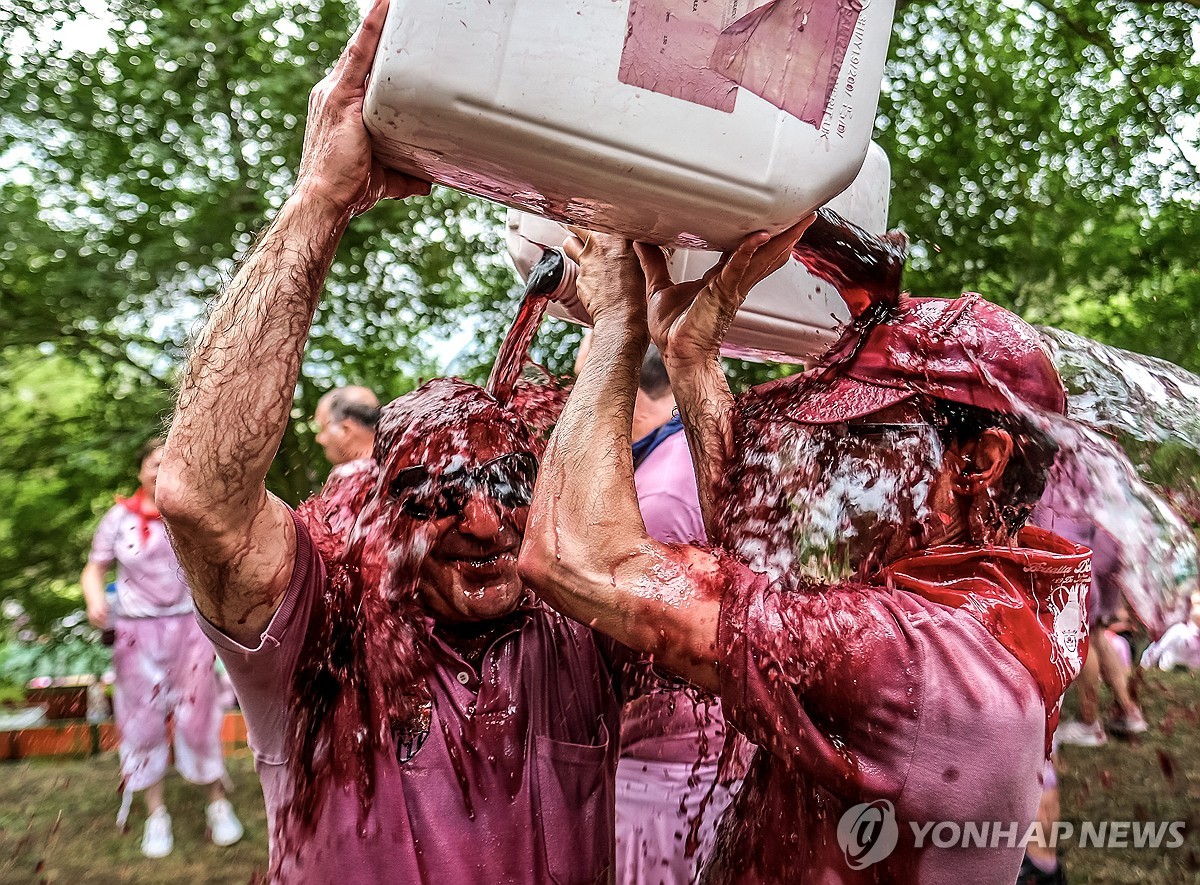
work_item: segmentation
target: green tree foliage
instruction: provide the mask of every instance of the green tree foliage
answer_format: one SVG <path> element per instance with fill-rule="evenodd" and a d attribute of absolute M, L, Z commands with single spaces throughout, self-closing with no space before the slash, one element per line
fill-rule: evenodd
<path fill-rule="evenodd" d="M 0 445 L 0 493 L 14 505 L 0 512 L 0 594 L 55 613 L 83 562 L 90 530 L 113 494 L 132 489 L 134 451 L 165 417 L 187 336 L 258 230 L 287 195 L 300 150 L 308 90 L 331 64 L 358 14 L 346 0 L 198 0 L 184 4 L 137 0 L 34 0 L 0 6 L 0 404 L 10 421 Z M 892 222 L 908 231 L 916 247 L 908 284 L 923 295 L 977 289 L 1041 322 L 1055 323 L 1197 369 L 1196 168 L 1195 131 L 1199 87 L 1197 2 L 977 2 L 900 0 L 880 114 L 879 135 L 893 162 Z M 339 253 L 314 329 L 290 427 L 269 482 L 292 502 L 309 493 L 327 470 L 305 421 L 322 391 L 339 382 L 360 382 L 394 396 L 445 365 L 448 339 L 462 345 L 452 369 L 481 379 L 513 311 L 514 283 L 499 238 L 500 209 L 451 191 L 437 190 L 430 198 L 380 206 L 353 224 Z M 558 372 L 570 366 L 576 334 L 558 327 L 539 339 L 536 354 Z M 737 378 L 750 381 L 772 371 L 740 366 Z"/>
<path fill-rule="evenodd" d="M 113 503 L 115 493 L 128 495 L 136 489 L 137 453 L 144 440 L 153 435 L 170 403 L 164 389 L 116 381 L 108 388 L 95 371 L 60 354 L 45 355 L 33 349 L 6 348 L 0 356 L 0 408 L 9 430 L 0 436 L 0 500 L 6 502 L 0 517 L 0 596 L 17 600 L 29 613 L 38 629 L 79 606 L 79 590 L 71 587 L 83 567 L 91 533 L 104 510 Z"/>
<path fill-rule="evenodd" d="M 1036 321 L 1069 328 L 1111 344 L 1167 358 L 1195 371 L 1200 368 L 1196 303 L 1200 288 L 1195 246 L 1200 182 L 1197 110 L 1200 106 L 1200 6 L 1195 2 L 1047 2 L 908 2 L 899 3 L 877 134 L 893 162 L 892 220 L 908 231 L 916 246 L 906 282 L 920 294 L 947 295 L 975 289 Z"/>
<path fill-rule="evenodd" d="M 121 0 L 93 7 L 99 17 L 81 22 L 79 4 L 43 0 L 0 10 L 0 349 L 6 390 L 37 403 L 13 414 L 0 471 L 0 486 L 13 489 L 15 508 L 0 515 L 0 595 L 32 602 L 42 593 L 51 614 L 62 608 L 45 588 L 49 579 L 71 579 L 83 565 L 89 533 L 115 491 L 129 492 L 136 467 L 130 454 L 161 426 L 189 333 L 260 227 L 288 193 L 300 151 L 308 90 L 331 65 L 358 17 L 353 3 L 241 2 L 159 3 Z M 502 256 L 496 207 L 441 188 L 425 200 L 386 204 L 357 222 L 344 239 L 315 327 L 293 415 L 306 419 L 325 388 L 352 380 L 396 396 L 439 370 L 430 345 L 455 333 L 469 315 L 481 342 L 460 362 L 478 378 L 501 332 L 513 277 Z M 328 469 L 304 420 L 290 427 L 270 480 L 273 488 L 295 503 L 311 492 Z"/>

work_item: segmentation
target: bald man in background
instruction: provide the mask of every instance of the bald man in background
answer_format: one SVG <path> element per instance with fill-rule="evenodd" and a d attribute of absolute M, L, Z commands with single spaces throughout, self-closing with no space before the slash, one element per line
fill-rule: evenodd
<path fill-rule="evenodd" d="M 376 469 L 372 454 L 380 411 L 379 400 L 373 391 L 363 386 L 346 386 L 333 389 L 322 396 L 314 413 L 314 421 L 317 426 L 316 441 L 323 449 L 327 458 L 333 465 L 320 496 L 327 505 L 323 511 L 332 529 L 340 534 L 351 526 L 375 476 Z"/>
<path fill-rule="evenodd" d="M 314 414 L 314 420 L 318 428 L 316 439 L 334 468 L 331 478 L 337 474 L 340 466 L 358 460 L 371 458 L 376 426 L 379 419 L 379 400 L 373 391 L 363 386 L 347 386 L 333 389 L 321 397 Z"/>

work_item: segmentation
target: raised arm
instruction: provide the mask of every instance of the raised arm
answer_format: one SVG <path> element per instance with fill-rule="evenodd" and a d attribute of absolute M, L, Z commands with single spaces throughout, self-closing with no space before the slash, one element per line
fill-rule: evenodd
<path fill-rule="evenodd" d="M 653 655 L 660 664 L 710 689 L 716 689 L 715 650 L 719 594 L 704 594 L 705 575 L 716 575 L 717 558 L 696 548 L 671 548 L 649 539 L 641 518 L 633 478 L 631 428 L 638 373 L 647 344 L 645 282 L 636 257 L 626 240 L 586 233 L 586 244 L 567 244 L 580 264 L 578 291 L 595 322 L 590 352 L 545 453 L 519 560 L 523 578 L 555 608 L 638 651 Z"/>
<path fill-rule="evenodd" d="M 665 295 L 659 306 L 671 299 L 674 332 L 660 338 L 679 355 L 691 341 L 711 341 L 711 362 L 721 371 L 714 355 L 727 326 L 702 328 L 702 321 L 717 322 L 718 313 L 699 314 L 713 302 L 709 279 L 671 288 L 660 250 L 638 248 L 651 276 L 645 277 L 627 241 L 581 231 L 565 248 L 580 264 L 577 293 L 595 322 L 589 354 L 545 454 L 519 562 L 524 579 L 556 609 L 601 631 L 704 688 L 717 691 L 717 632 L 721 600 L 730 579 L 745 573 L 731 562 L 698 547 L 663 545 L 648 537 L 639 510 L 633 475 L 631 424 L 639 368 L 647 343 L 646 283 Z M 730 286 L 747 286 L 778 265 L 773 252 L 791 247 L 765 236 L 749 238 L 736 252 L 724 257 L 714 275 Z M 691 437 L 705 443 L 709 431 Z M 701 309 L 687 314 L 693 302 Z"/>
<path fill-rule="evenodd" d="M 721 542 L 712 520 L 714 495 L 731 462 L 733 442 L 733 398 L 720 362 L 720 347 L 735 316 L 754 284 L 785 264 L 792 248 L 813 219 L 812 215 L 773 238 L 762 232 L 748 237 L 699 280 L 675 284 L 671 280 L 665 256 L 660 248 L 639 244 L 635 247 L 645 273 L 649 295 L 649 330 L 666 366 L 692 454 L 706 531 L 711 542 Z"/>
<path fill-rule="evenodd" d="M 302 159 L 294 192 L 227 287 L 195 343 L 184 374 L 158 480 L 156 498 L 201 613 L 237 641 L 255 644 L 278 606 L 290 580 L 296 542 L 294 527 L 286 506 L 266 491 L 265 479 L 288 420 L 307 334 L 336 248 L 350 219 L 384 197 L 402 197 L 427 191 L 429 185 L 382 168 L 372 160 L 368 135 L 361 119 L 367 78 L 388 4 L 377 1 L 330 74 L 312 90 Z"/>

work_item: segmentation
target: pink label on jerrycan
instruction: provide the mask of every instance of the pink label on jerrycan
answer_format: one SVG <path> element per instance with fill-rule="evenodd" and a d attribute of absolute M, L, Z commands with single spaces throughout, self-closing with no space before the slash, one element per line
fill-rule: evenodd
<path fill-rule="evenodd" d="M 726 112 L 734 110 L 737 84 L 710 67 L 710 60 L 726 23 L 725 19 L 731 6 L 736 6 L 736 0 L 631 0 L 628 21 L 628 34 L 622 50 L 619 79 L 624 83 Z"/>
<path fill-rule="evenodd" d="M 727 112 L 733 112 L 738 84 L 801 120 L 819 127 L 825 118 L 863 6 L 859 0 L 776 0 L 753 2 L 742 0 L 632 0 L 619 74 L 621 82 Z"/>

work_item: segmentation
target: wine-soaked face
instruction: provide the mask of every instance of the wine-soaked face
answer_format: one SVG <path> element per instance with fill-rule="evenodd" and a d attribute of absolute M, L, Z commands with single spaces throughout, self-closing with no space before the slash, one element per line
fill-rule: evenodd
<path fill-rule="evenodd" d="M 399 441 L 381 452 L 383 460 L 372 503 L 390 532 L 385 536 L 391 547 L 389 561 L 406 561 L 416 567 L 416 591 L 424 608 L 436 619 L 454 622 L 486 620 L 506 615 L 515 608 L 524 592 L 515 568 L 538 467 L 523 426 L 479 389 L 460 385 L 444 411 L 418 415 L 400 435 Z"/>
<path fill-rule="evenodd" d="M 752 567 L 776 577 L 791 574 L 821 581 L 835 581 L 854 576 L 862 577 L 938 536 L 950 517 L 943 512 L 952 501 L 943 468 L 944 450 L 935 428 L 926 422 L 914 406 L 903 404 L 862 418 L 838 424 L 812 425 L 784 422 L 772 430 L 775 438 L 761 448 L 738 491 L 743 519 L 740 531 L 734 523 L 731 541 Z"/>

